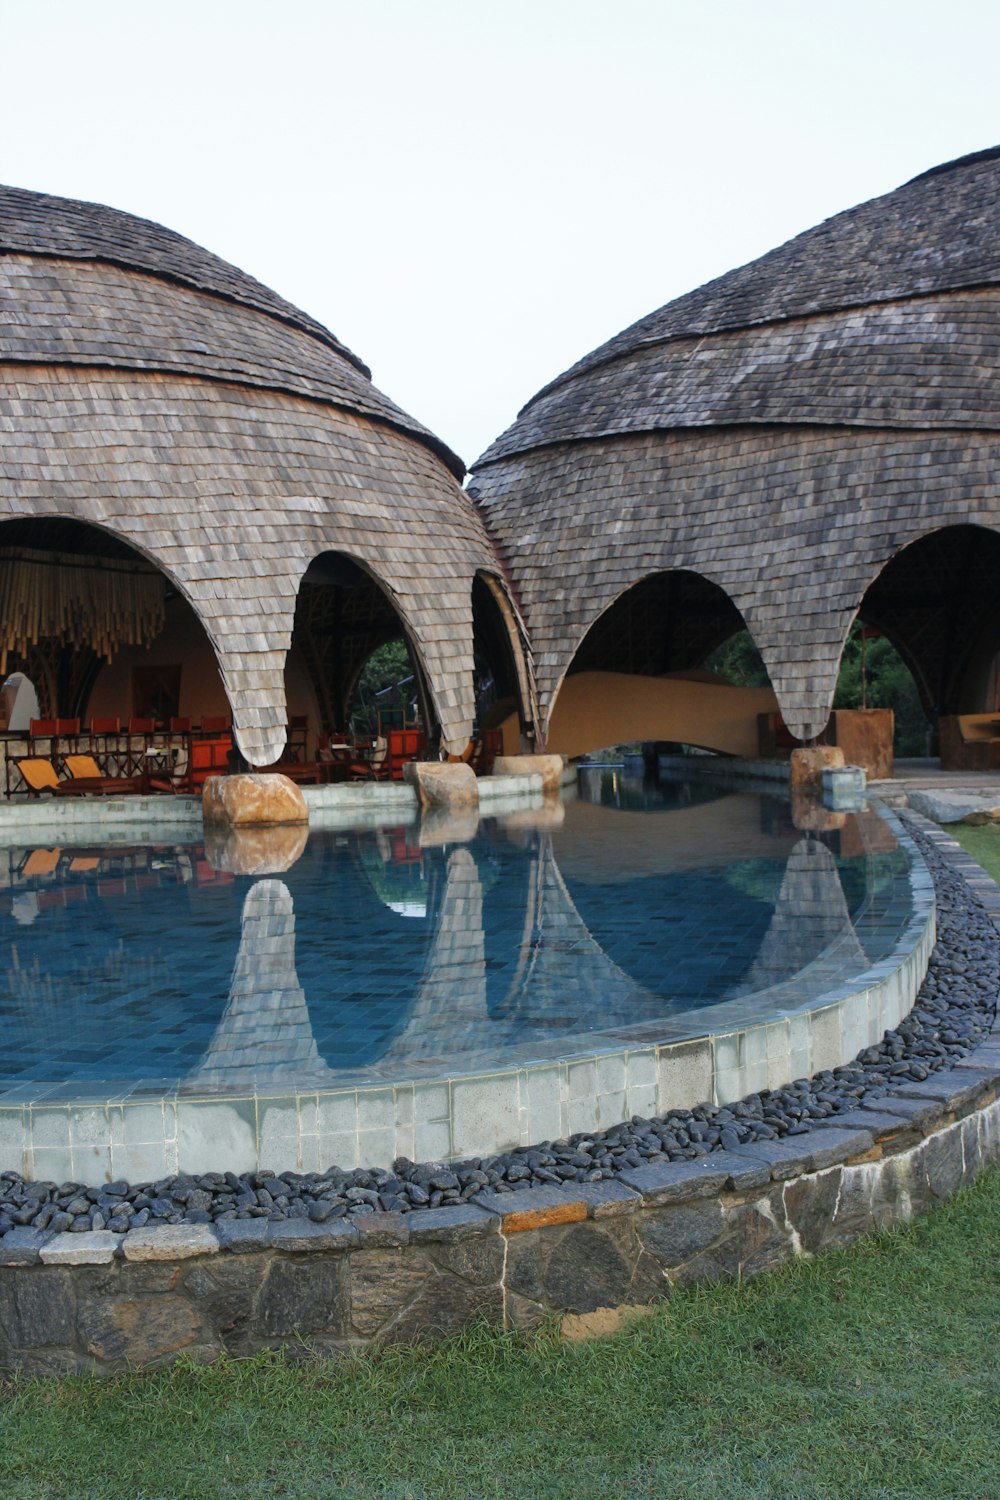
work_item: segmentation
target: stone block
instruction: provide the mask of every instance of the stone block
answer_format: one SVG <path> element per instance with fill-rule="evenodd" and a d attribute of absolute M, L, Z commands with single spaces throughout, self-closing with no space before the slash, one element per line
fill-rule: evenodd
<path fill-rule="evenodd" d="M 5 1341 L 15 1350 L 28 1349 L 50 1344 L 55 1345 L 67 1343 L 74 1325 L 76 1306 L 71 1272 L 64 1268 L 13 1268 L 0 1277 L 0 1325 Z"/>
<path fill-rule="evenodd" d="M 267 1222 L 267 1242 L 272 1248 L 292 1253 L 327 1251 L 333 1248 L 343 1248 L 343 1244 L 337 1247 L 337 1234 L 331 1231 L 335 1225 L 349 1232 L 345 1238 L 353 1245 L 359 1242 L 357 1232 L 349 1233 L 354 1228 L 344 1220 L 333 1221 L 333 1226 L 329 1223 L 318 1223 L 308 1219 L 296 1218 Z"/>
<path fill-rule="evenodd" d="M 502 1235 L 495 1233 L 447 1243 L 428 1244 L 427 1252 L 437 1267 L 468 1282 L 478 1285 L 498 1283 L 502 1280 L 506 1258 L 506 1242 Z"/>
<path fill-rule="evenodd" d="M 573 1198 L 581 1197 L 587 1206 L 589 1218 L 600 1219 L 629 1213 L 641 1203 L 641 1195 L 617 1179 L 608 1179 L 595 1182 L 573 1184 Z"/>
<path fill-rule="evenodd" d="M 18 1266 L 35 1264 L 39 1259 L 40 1251 L 54 1236 L 52 1232 L 36 1230 L 27 1226 L 10 1229 L 0 1240 L 0 1266 Z"/>
<path fill-rule="evenodd" d="M 436 1275 L 428 1279 L 411 1304 L 382 1334 L 384 1339 L 406 1343 L 418 1343 L 456 1334 L 473 1322 L 486 1322 L 499 1326 L 504 1320 L 505 1304 L 503 1289 L 499 1283 L 488 1285 L 473 1285 L 447 1275 Z"/>
<path fill-rule="evenodd" d="M 638 1245 L 632 1246 L 626 1236 L 613 1233 L 616 1226 L 590 1222 L 568 1228 L 558 1239 L 546 1260 L 543 1276 L 545 1298 L 552 1307 L 573 1312 L 591 1312 L 600 1307 L 655 1300 L 667 1293 L 666 1281 L 655 1267 L 644 1265 L 637 1284 Z"/>
<path fill-rule="evenodd" d="M 350 1295 L 347 1263 L 343 1257 L 310 1257 L 272 1260 L 258 1299 L 257 1330 L 265 1338 L 291 1339 L 315 1333 L 342 1337 L 347 1333 Z M 370 1252 L 377 1255 L 392 1252 Z"/>
<path fill-rule="evenodd" d="M 647 1203 L 664 1203 L 705 1196 L 722 1191 L 727 1185 L 731 1173 L 726 1165 L 716 1165 L 713 1159 L 716 1153 L 711 1153 L 706 1157 L 692 1162 L 655 1163 L 621 1174 L 618 1180 L 642 1195 Z"/>
<path fill-rule="evenodd" d="M 218 1220 L 213 1229 L 220 1248 L 236 1254 L 247 1253 L 263 1250 L 269 1245 L 269 1224 L 265 1218 Z M 350 1241 L 356 1244 L 356 1234 Z"/>
<path fill-rule="evenodd" d="M 587 1203 L 570 1188 L 541 1187 L 506 1193 L 485 1192 L 477 1195 L 472 1201 L 480 1208 L 499 1216 L 504 1234 L 509 1234 L 582 1220 L 587 1217 Z"/>
<path fill-rule="evenodd" d="M 220 1248 L 219 1239 L 211 1226 L 204 1224 L 182 1224 L 131 1230 L 122 1237 L 122 1251 L 125 1259 L 131 1261 L 174 1261 L 203 1255 L 216 1254 Z"/>
<path fill-rule="evenodd" d="M 77 1234 L 57 1234 L 41 1249 L 39 1257 L 43 1264 L 61 1265 L 89 1265 L 108 1264 L 113 1260 L 122 1236 L 106 1231 L 91 1231 Z"/>
<path fill-rule="evenodd" d="M 408 1222 L 410 1242 L 414 1244 L 432 1243 L 445 1244 L 468 1238 L 486 1235 L 498 1236 L 502 1217 L 474 1204 L 466 1204 L 423 1210 L 410 1215 Z"/>
<path fill-rule="evenodd" d="M 964 1184 L 966 1168 L 961 1129 L 957 1126 L 936 1133 L 927 1139 L 922 1154 L 923 1169 L 929 1190 L 933 1197 L 942 1200 L 951 1197 Z"/>
<path fill-rule="evenodd" d="M 716 1198 L 710 1198 L 689 1203 L 658 1207 L 641 1214 L 637 1224 L 638 1234 L 644 1246 L 660 1266 L 665 1268 L 678 1266 L 709 1247 L 722 1237 L 726 1227 L 722 1206 Z"/>
<path fill-rule="evenodd" d="M 423 1257 L 398 1249 L 358 1251 L 350 1258 L 350 1319 L 355 1332 L 363 1336 L 372 1336 L 393 1320 L 413 1301 L 431 1273 L 429 1265 Z"/>
<path fill-rule="evenodd" d="M 308 810 L 300 789 L 286 777 L 276 773 L 249 773 L 235 776 L 211 776 L 205 781 L 202 797 L 202 813 L 205 826 L 239 827 L 243 825 L 308 824 Z"/>
<path fill-rule="evenodd" d="M 178 1295 L 167 1294 L 149 1297 L 120 1298 L 96 1297 L 82 1301 L 78 1317 L 79 1335 L 87 1350 L 94 1358 L 117 1367 L 149 1364 L 179 1353 L 195 1344 L 210 1342 L 210 1337 L 198 1314 L 184 1298 Z"/>
<path fill-rule="evenodd" d="M 357 1216 L 355 1224 L 361 1249 L 392 1248 L 405 1246 L 409 1238 L 408 1219 L 406 1215 L 394 1212 L 379 1212 Z"/>
<path fill-rule="evenodd" d="M 817 1251 L 829 1242 L 834 1210 L 838 1201 L 843 1168 L 836 1166 L 818 1174 L 811 1174 L 793 1179 L 784 1185 L 783 1200 L 786 1217 L 798 1235 L 803 1249 L 811 1253 Z"/>
<path fill-rule="evenodd" d="M 891 1090 L 892 1094 L 904 1099 L 919 1098 L 937 1101 L 943 1110 L 949 1112 L 964 1111 L 985 1091 L 993 1087 L 993 1074 L 991 1069 L 969 1068 L 944 1069 L 920 1083 L 914 1082 L 903 1084 Z"/>

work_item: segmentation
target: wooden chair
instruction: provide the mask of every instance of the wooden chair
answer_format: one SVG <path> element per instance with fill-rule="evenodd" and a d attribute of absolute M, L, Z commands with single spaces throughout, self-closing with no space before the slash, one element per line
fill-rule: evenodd
<path fill-rule="evenodd" d="M 81 731 L 81 722 L 79 717 L 73 718 L 56 718 L 56 734 L 60 749 L 64 749 L 70 752 L 78 750 Z"/>
<path fill-rule="evenodd" d="M 503 754 L 503 731 L 498 728 L 483 731 L 476 770 L 477 775 L 485 776 L 491 774 L 496 757 Z"/>
<path fill-rule="evenodd" d="M 350 763 L 349 774 L 352 779 L 380 780 L 386 779 L 387 772 L 386 767 L 388 756 L 388 741 L 385 736 L 380 735 L 375 737 L 368 749 L 360 749 Z"/>
<path fill-rule="evenodd" d="M 121 731 L 121 724 L 119 716 L 98 716 L 92 718 L 89 730 L 89 748 L 95 755 L 100 756 L 104 774 L 116 774 L 119 768 L 118 754 Z"/>
<path fill-rule="evenodd" d="M 307 753 L 308 733 L 308 715 L 292 715 L 289 720 L 286 732 L 286 744 L 283 759 L 299 762 L 305 762 Z"/>
<path fill-rule="evenodd" d="M 42 756 L 55 758 L 58 750 L 57 721 L 54 717 L 33 719 L 29 720 L 28 741 L 29 757 L 33 758 Z"/>

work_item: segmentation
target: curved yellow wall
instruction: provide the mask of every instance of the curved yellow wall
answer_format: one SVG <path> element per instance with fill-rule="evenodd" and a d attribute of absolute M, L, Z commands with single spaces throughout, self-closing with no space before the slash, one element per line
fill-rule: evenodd
<path fill-rule="evenodd" d="M 758 755 L 757 715 L 777 710 L 777 701 L 772 688 L 741 688 L 715 680 L 695 680 L 682 676 L 652 677 L 604 672 L 582 672 L 564 678 L 552 712 L 546 751 L 572 758 L 613 745 L 637 741 L 664 740 L 690 744 L 723 753 L 752 758 Z M 517 738 L 516 715 L 504 723 L 505 746 Z"/>

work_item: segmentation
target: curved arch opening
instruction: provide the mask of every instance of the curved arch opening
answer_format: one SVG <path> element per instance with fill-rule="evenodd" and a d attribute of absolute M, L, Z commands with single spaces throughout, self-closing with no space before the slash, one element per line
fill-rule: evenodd
<path fill-rule="evenodd" d="M 739 683 L 709 665 L 714 654 L 739 635 L 752 643 L 740 610 L 721 587 L 696 572 L 678 569 L 649 575 L 628 589 L 594 622 L 580 644 L 562 682 L 550 718 L 548 749 L 571 756 L 602 750 L 645 747 L 647 756 L 689 748 L 752 757 L 758 753 L 762 716 L 777 715 L 777 701 L 765 674 L 763 683 Z"/>
<path fill-rule="evenodd" d="M 315 556 L 300 581 L 290 647 L 286 658 L 285 681 L 289 721 L 289 744 L 286 753 L 297 759 L 313 758 L 323 736 L 351 739 L 386 736 L 395 731 L 419 736 L 422 750 L 437 741 L 440 730 L 419 652 L 406 624 L 385 587 L 364 564 L 342 552 L 330 549 Z"/>
<path fill-rule="evenodd" d="M 1000 571 L 1000 533 L 972 524 L 938 529 L 907 545 L 890 558 L 865 592 L 841 662 L 841 681 L 853 668 L 863 626 L 877 665 L 884 654 L 890 678 L 894 672 L 898 702 L 890 702 L 909 736 L 899 753 L 926 753 L 917 747 L 918 724 L 913 698 L 932 732 L 930 750 L 940 749 L 942 764 L 949 768 L 1000 767 L 1000 728 L 996 745 L 990 746 L 992 726 L 958 721 L 987 718 L 1000 712 L 1000 612 L 996 605 L 996 579 Z M 979 749 L 966 750 L 965 730 L 978 736 Z M 902 670 L 911 676 L 913 687 L 908 690 Z"/>
<path fill-rule="evenodd" d="M 171 719 L 229 718 L 229 704 L 214 647 L 195 609 L 161 567 L 111 531 L 76 518 L 15 518 L 0 522 L 0 675 L 24 674 L 36 690 L 38 718 L 80 719 L 82 727 L 95 718 L 152 719 L 158 727 L 168 728 Z"/>
<path fill-rule="evenodd" d="M 472 588 L 475 719 L 474 736 L 489 736 L 496 741 L 495 749 L 511 755 L 533 744 L 535 729 L 526 659 L 527 654 L 514 611 L 500 580 L 483 573 L 476 573 Z"/>

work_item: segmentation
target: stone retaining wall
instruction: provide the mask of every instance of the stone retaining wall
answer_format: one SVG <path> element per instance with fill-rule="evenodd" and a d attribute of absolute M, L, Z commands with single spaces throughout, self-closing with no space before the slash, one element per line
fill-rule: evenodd
<path fill-rule="evenodd" d="M 415 1341 L 450 1334 L 474 1319 L 523 1328 L 554 1314 L 651 1304 L 696 1281 L 754 1274 L 908 1218 L 947 1198 L 1000 1155 L 1000 1038 L 996 1033 L 969 1060 L 920 1084 L 904 1084 L 876 1104 L 838 1117 L 806 1134 L 710 1154 L 696 1161 L 646 1166 L 613 1181 L 480 1195 L 462 1206 L 403 1215 L 376 1213 L 348 1222 L 237 1220 L 129 1232 L 65 1234 L 14 1228 L 0 1240 L 0 1367 L 38 1374 L 82 1370 L 112 1371 L 187 1356 L 201 1360 L 284 1345 L 330 1352 L 377 1339 Z"/>

